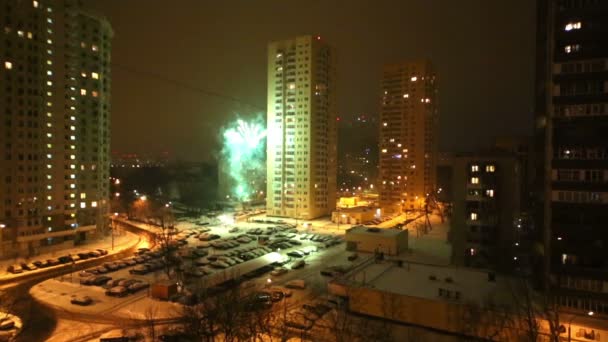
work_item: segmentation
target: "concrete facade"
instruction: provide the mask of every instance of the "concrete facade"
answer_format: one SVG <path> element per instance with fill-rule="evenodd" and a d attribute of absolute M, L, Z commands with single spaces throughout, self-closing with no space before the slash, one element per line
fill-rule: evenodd
<path fill-rule="evenodd" d="M 380 105 L 380 172 L 379 179 L 380 205 L 386 213 L 400 212 L 406 209 L 419 209 L 423 207 L 427 194 L 436 190 L 436 183 L 438 104 L 437 76 L 430 62 L 425 60 L 384 65 L 381 85 L 382 89 Z"/>
<path fill-rule="evenodd" d="M 3 91 L 0 97 L 0 112 L 9 115 L 0 124 L 0 154 L 2 159 L 0 201 L 0 257 L 8 257 L 32 255 L 85 239 L 92 233 L 87 227 L 93 226 L 101 229 L 105 226 L 108 209 L 110 125 L 110 57 L 112 30 L 107 20 L 82 10 L 78 1 L 67 0 L 57 1 L 40 0 L 36 1 L 0 1 L 4 14 L 0 18 L 4 38 L 0 52 L 0 77 L 3 81 Z"/>
<path fill-rule="evenodd" d="M 363 226 L 356 226 L 346 231 L 345 238 L 347 250 L 368 253 L 375 253 L 373 252 L 383 253 L 388 256 L 394 256 L 408 250 L 408 230 L 390 229 L 374 228 Z"/>
<path fill-rule="evenodd" d="M 330 215 L 336 204 L 337 150 L 335 56 L 331 48 L 318 36 L 301 36 L 290 39 L 270 43 L 268 48 L 267 177 L 267 215 L 307 219 Z"/>

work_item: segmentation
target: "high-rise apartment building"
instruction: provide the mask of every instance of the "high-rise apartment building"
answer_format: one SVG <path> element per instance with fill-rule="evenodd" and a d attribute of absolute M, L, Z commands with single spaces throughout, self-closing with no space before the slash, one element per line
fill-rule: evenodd
<path fill-rule="evenodd" d="M 271 215 L 309 219 L 330 214 L 335 207 L 336 197 L 336 182 L 337 138 L 335 98 L 335 60 L 333 50 L 318 36 L 300 36 L 295 38 L 270 43 L 268 51 L 267 166 L 267 214 Z"/>
<path fill-rule="evenodd" d="M 538 4 L 537 61 L 536 147 L 539 156 L 537 186 L 538 204 L 537 227 L 543 228 L 545 284 L 555 290 L 559 303 L 566 309 L 583 313 L 591 311 L 596 315 L 608 316 L 608 300 L 606 293 L 608 274 L 608 141 L 606 133 L 608 129 L 608 2 L 597 0 L 541 0 Z"/>
<path fill-rule="evenodd" d="M 403 210 L 423 207 L 427 194 L 435 190 L 436 173 L 438 108 L 437 79 L 431 63 L 425 60 L 386 65 L 383 69 L 381 88 L 380 119 L 380 205 L 386 212 L 398 212 Z"/>
<path fill-rule="evenodd" d="M 72 245 L 99 230 L 105 223 L 108 204 L 110 101 L 110 42 L 113 32 L 108 22 L 83 10 L 79 1 L 65 0 L 48 0 L 18 1 L 0 0 L 0 26 L 2 37 L 0 52 L 0 75 L 2 87 L 0 94 L 0 223 L 0 257 L 24 256 Z"/>

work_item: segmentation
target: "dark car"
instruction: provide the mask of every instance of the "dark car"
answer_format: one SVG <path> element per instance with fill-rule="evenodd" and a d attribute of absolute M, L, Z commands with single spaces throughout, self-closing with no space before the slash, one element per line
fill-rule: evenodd
<path fill-rule="evenodd" d="M 52 258 L 50 259 L 48 259 L 47 262 L 48 266 L 52 266 L 59 265 L 61 263 L 58 259 Z"/>
<path fill-rule="evenodd" d="M 12 265 L 8 267 L 8 272 L 15 274 L 21 273 L 23 272 L 23 268 L 19 265 Z"/>
<path fill-rule="evenodd" d="M 88 296 L 84 296 L 80 297 L 75 297 L 70 300 L 71 303 L 77 305 L 86 306 L 92 304 L 93 302 L 92 298 Z"/>
<path fill-rule="evenodd" d="M 107 255 L 108 253 L 108 251 L 104 249 L 96 249 L 96 251 L 97 251 L 102 255 Z"/>
<path fill-rule="evenodd" d="M 302 258 L 304 255 L 301 253 L 297 251 L 291 251 L 287 253 L 287 255 L 293 257 L 298 258 Z"/>
<path fill-rule="evenodd" d="M 44 268 L 49 266 L 47 261 L 45 260 L 41 261 L 34 261 L 33 264 L 37 266 L 39 268 Z"/>
<path fill-rule="evenodd" d="M 72 258 L 69 256 L 60 256 L 58 259 L 60 263 L 65 264 L 71 262 L 72 262 Z"/>
<path fill-rule="evenodd" d="M 148 283 L 142 282 L 136 282 L 128 286 L 128 291 L 131 293 L 135 293 L 150 286 Z"/>
<path fill-rule="evenodd" d="M 130 270 L 129 271 L 130 274 L 133 274 L 144 275 L 150 272 L 150 268 L 146 265 L 145 264 L 143 265 L 139 265 Z"/>
<path fill-rule="evenodd" d="M 38 267 L 32 263 L 26 263 L 24 262 L 20 264 L 22 268 L 22 269 L 30 271 L 31 270 L 36 270 Z"/>
<path fill-rule="evenodd" d="M 81 258 L 79 259 L 85 260 L 91 257 L 88 253 L 84 252 L 81 252 L 76 254 Z"/>

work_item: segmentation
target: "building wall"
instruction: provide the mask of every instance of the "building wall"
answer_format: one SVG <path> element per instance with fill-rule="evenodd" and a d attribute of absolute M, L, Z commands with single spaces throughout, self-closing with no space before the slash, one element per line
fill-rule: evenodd
<path fill-rule="evenodd" d="M 78 226 L 91 225 L 104 226 L 103 215 L 107 210 L 109 166 L 110 39 L 113 34 L 108 23 L 81 10 L 79 2 L 71 0 L 55 1 L 5 1 L 0 1 L 0 7 L 5 15 L 0 16 L 0 26 L 4 37 L 0 54 L 0 74 L 4 88 L 0 97 L 0 111 L 9 116 L 0 123 L 0 154 L 2 161 L 0 172 L 0 257 L 9 257 L 37 253 L 52 245 L 72 242 L 86 234 L 77 234 Z M 70 230 L 70 234 L 53 235 L 52 233 Z"/>
<path fill-rule="evenodd" d="M 335 54 L 320 37 L 301 36 L 292 39 L 270 43 L 268 52 L 267 173 L 267 214 L 272 215 L 310 219 L 330 214 L 336 203 L 336 179 L 337 141 L 335 99 Z"/>
<path fill-rule="evenodd" d="M 450 235 L 453 251 L 452 262 L 457 265 L 462 265 L 485 268 L 512 269 L 517 263 L 512 258 L 516 232 L 515 220 L 519 215 L 520 185 L 519 163 L 516 158 L 508 156 L 502 157 L 461 156 L 454 158 L 453 169 L 453 208 Z"/>
<path fill-rule="evenodd" d="M 397 255 L 401 252 L 406 251 L 408 247 L 408 231 L 406 230 L 399 234 L 394 236 L 389 236 L 383 235 L 380 231 L 377 236 L 375 235 L 367 234 L 347 233 L 345 236 L 345 240 L 347 244 L 347 248 L 361 252 L 368 253 L 381 252 L 388 256 L 393 256 Z"/>
<path fill-rule="evenodd" d="M 548 0 L 539 2 L 538 11 L 537 95 L 536 108 L 537 124 L 536 139 L 536 150 L 545 157 L 538 163 L 536 183 L 544 185 L 537 189 L 537 202 L 536 225 L 543 228 L 544 260 L 544 280 L 559 290 L 560 303 L 568 309 L 583 312 L 592 311 L 605 317 L 608 313 L 608 302 L 601 290 L 601 283 L 607 281 L 608 254 L 605 247 L 608 242 L 608 232 L 605 228 L 608 221 L 608 146 L 605 133 L 608 129 L 608 4 L 604 1 L 581 1 Z"/>
<path fill-rule="evenodd" d="M 426 194 L 435 190 L 436 184 L 438 103 L 437 78 L 431 63 L 423 60 L 387 65 L 383 67 L 380 112 L 380 205 L 388 212 L 400 211 L 404 209 L 418 209 L 423 207 Z"/>

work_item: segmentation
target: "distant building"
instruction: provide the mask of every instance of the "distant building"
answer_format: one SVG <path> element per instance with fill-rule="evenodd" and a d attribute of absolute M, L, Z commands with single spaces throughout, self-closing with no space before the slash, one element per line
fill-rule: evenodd
<path fill-rule="evenodd" d="M 448 203 L 452 201 L 452 183 L 453 161 L 453 155 L 446 153 L 440 153 L 437 160 L 436 171 L 436 189 L 437 187 L 436 196 L 437 200 L 441 202 L 446 202 Z"/>
<path fill-rule="evenodd" d="M 398 212 L 405 209 L 418 209 L 423 207 L 426 194 L 436 190 L 437 131 L 438 115 L 437 77 L 430 61 L 423 60 L 387 65 L 383 67 L 380 109 L 380 163 L 379 178 L 380 204 L 387 212 Z"/>
<path fill-rule="evenodd" d="M 310 219 L 330 214 L 336 203 L 336 182 L 337 146 L 335 87 L 335 62 L 333 50 L 319 37 L 309 36 L 300 36 L 295 38 L 270 43 L 268 52 L 267 173 L 267 215 Z"/>
<path fill-rule="evenodd" d="M 4 116 L 1 124 L 0 145 L 2 190 L 0 194 L 0 257 L 26 256 L 74 245 L 105 226 L 109 204 L 108 195 L 110 130 L 111 42 L 113 32 L 107 20 L 83 10 L 79 1 L 0 1 L 0 26 L 4 30 L 0 51 L 0 77 L 2 81 L 2 95 L 0 99 L 0 111 Z"/>
<path fill-rule="evenodd" d="M 521 179 L 519 162 L 513 155 L 502 153 L 468 154 L 453 157 L 452 189 L 453 205 L 452 209 L 451 228 L 449 234 L 453 252 L 452 261 L 455 265 L 460 265 L 484 268 L 510 269 L 517 264 L 517 260 L 512 260 L 514 245 L 517 240 L 517 234 L 515 220 L 519 217 L 520 209 L 520 196 L 519 192 Z"/>
<path fill-rule="evenodd" d="M 590 311 L 605 318 L 608 313 L 608 298 L 605 293 L 608 276 L 608 141 L 606 133 L 608 129 L 608 1 L 541 0 L 538 4 L 536 110 L 536 151 L 539 156 L 537 165 L 536 192 L 537 207 L 536 224 L 543 229 L 544 261 L 543 281 L 558 292 L 559 302 L 566 309 L 582 313 Z"/>

